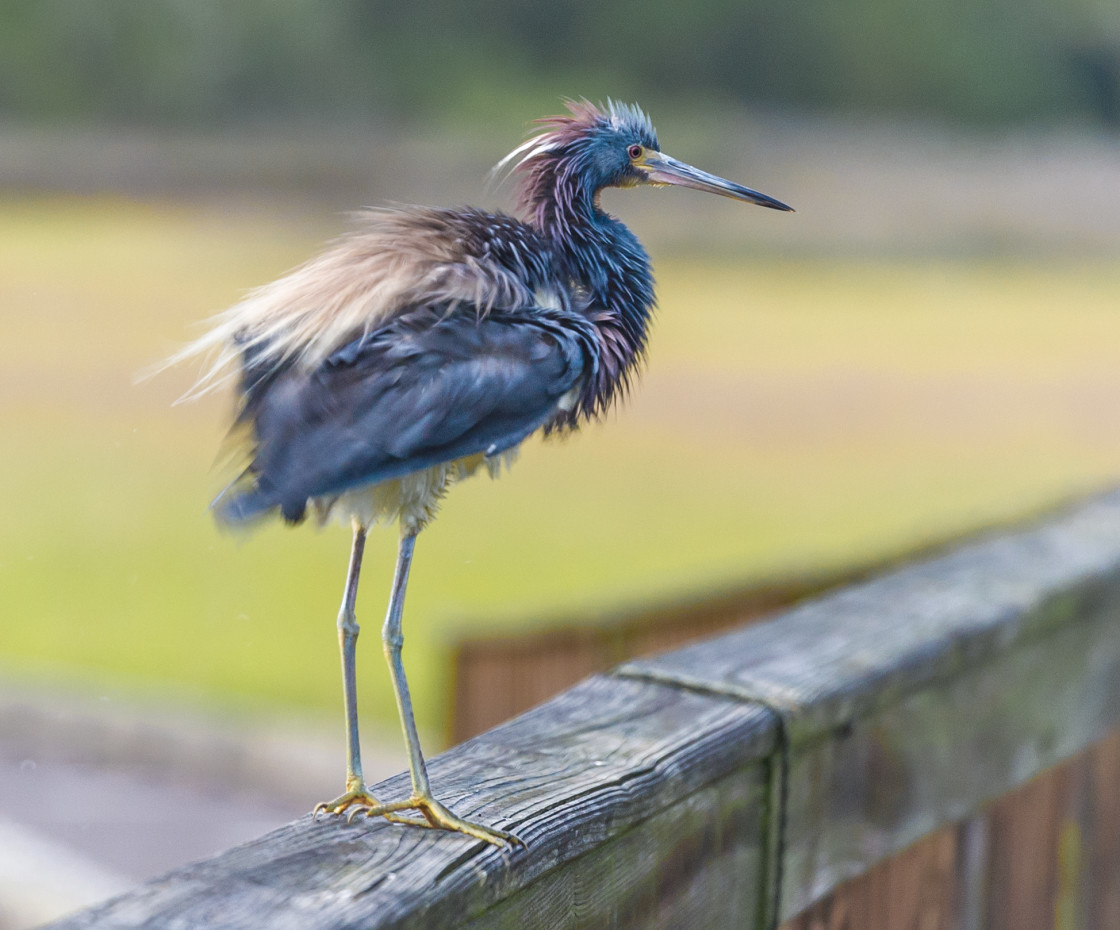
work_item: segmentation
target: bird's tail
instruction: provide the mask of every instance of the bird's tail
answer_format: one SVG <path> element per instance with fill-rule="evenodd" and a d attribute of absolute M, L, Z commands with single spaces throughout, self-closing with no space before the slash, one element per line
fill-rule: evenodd
<path fill-rule="evenodd" d="M 276 492 L 261 480 L 252 481 L 252 476 L 247 474 L 238 479 L 221 492 L 210 505 L 216 520 L 222 526 L 233 528 L 244 528 L 277 513 L 286 523 L 295 524 L 302 522 L 306 515 L 307 500 L 291 501 L 282 500 Z"/>

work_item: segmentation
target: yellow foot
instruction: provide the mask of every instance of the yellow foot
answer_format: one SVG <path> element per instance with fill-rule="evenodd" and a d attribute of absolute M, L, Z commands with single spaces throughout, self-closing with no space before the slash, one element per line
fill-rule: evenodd
<path fill-rule="evenodd" d="M 383 804 L 361 804 L 352 811 L 351 819 L 361 812 L 369 817 L 383 816 L 390 821 L 462 833 L 497 846 L 510 845 L 527 846 L 517 836 L 499 829 L 478 824 L 460 818 L 435 799 L 427 795 L 413 795 L 408 800 Z M 423 819 L 403 816 L 399 813 L 406 810 L 417 810 Z"/>
<path fill-rule="evenodd" d="M 381 806 L 379 801 L 372 795 L 368 793 L 364 787 L 360 784 L 355 787 L 348 787 L 348 790 L 334 800 L 317 804 L 312 812 L 313 818 L 317 818 L 318 814 L 322 812 L 330 814 L 341 814 L 349 810 L 351 819 L 357 813 Z"/>

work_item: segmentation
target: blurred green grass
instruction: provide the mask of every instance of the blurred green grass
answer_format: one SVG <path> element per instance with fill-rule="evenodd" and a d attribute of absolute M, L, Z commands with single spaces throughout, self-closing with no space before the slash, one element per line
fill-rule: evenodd
<path fill-rule="evenodd" d="M 1120 469 L 1120 262 L 1030 259 L 967 261 L 718 260 L 654 254 L 662 300 L 646 377 L 627 406 L 570 440 L 529 443 L 516 467 L 499 481 L 476 480 L 456 489 L 418 547 L 406 615 L 406 657 L 422 725 L 435 729 L 443 714 L 450 644 L 458 637 L 761 579 L 856 564 L 1031 510 L 1111 481 Z M 349 542 L 347 531 L 267 527 L 246 541 L 218 534 L 206 513 L 228 400 L 171 407 L 193 374 L 175 370 L 136 385 L 133 377 L 191 335 L 191 324 L 299 261 L 334 231 L 331 217 L 234 200 L 201 204 L 31 197 L 7 201 L 0 217 L 0 425 L 5 439 L 0 474 L 8 499 L 0 529 L 0 664 L 13 673 L 180 693 L 240 706 L 337 709 L 339 690 L 334 624 Z M 392 727 L 395 716 L 377 635 L 396 542 L 391 529 L 371 535 L 359 604 L 362 717 Z"/>

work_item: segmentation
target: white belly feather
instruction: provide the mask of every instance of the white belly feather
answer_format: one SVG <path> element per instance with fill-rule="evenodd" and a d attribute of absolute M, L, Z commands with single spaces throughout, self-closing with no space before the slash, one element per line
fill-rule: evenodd
<path fill-rule="evenodd" d="M 434 518 L 441 501 L 452 483 L 472 476 L 483 465 L 490 477 L 495 478 L 517 458 L 517 446 L 489 458 L 480 453 L 418 471 L 402 477 L 363 487 L 351 489 L 333 497 L 318 498 L 313 502 L 321 524 L 335 518 L 346 527 L 356 521 L 367 528 L 379 523 L 390 523 L 399 520 L 402 534 L 416 533 Z"/>

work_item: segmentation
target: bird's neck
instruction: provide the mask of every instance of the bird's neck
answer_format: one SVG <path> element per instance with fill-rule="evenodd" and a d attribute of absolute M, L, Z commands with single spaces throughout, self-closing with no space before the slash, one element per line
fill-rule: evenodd
<path fill-rule="evenodd" d="M 551 195 L 537 202 L 533 211 L 534 224 L 553 241 L 555 252 L 584 300 L 587 314 L 599 333 L 600 355 L 598 377 L 589 385 L 581 406 L 587 415 L 601 414 L 627 385 L 644 356 L 651 316 L 655 304 L 654 283 L 648 255 L 635 235 L 622 223 L 601 209 L 597 191 L 564 186 L 559 181 Z"/>

